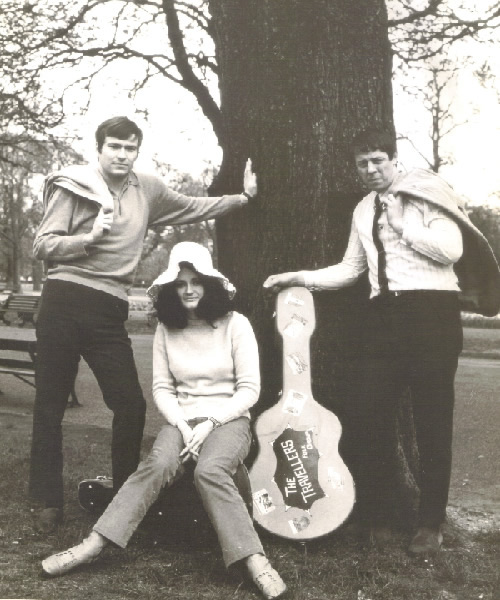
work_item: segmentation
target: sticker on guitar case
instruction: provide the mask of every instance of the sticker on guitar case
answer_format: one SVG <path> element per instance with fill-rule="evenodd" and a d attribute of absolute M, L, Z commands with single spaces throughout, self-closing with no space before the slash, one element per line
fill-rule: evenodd
<path fill-rule="evenodd" d="M 253 494 L 253 499 L 255 504 L 259 510 L 260 514 L 265 515 L 275 510 L 276 506 L 275 506 L 269 493 L 264 489 L 261 490 Z"/>
<path fill-rule="evenodd" d="M 286 506 L 309 510 L 313 503 L 326 496 L 318 482 L 318 469 L 319 453 L 314 444 L 312 430 L 296 431 L 289 427 L 272 443 L 277 462 L 274 480 L 281 493 Z"/>
<path fill-rule="evenodd" d="M 289 521 L 288 522 L 293 533 L 297 534 L 309 527 L 310 523 L 310 518 L 304 514 L 299 517 L 297 517 Z"/>
<path fill-rule="evenodd" d="M 304 301 L 296 296 L 291 292 L 288 292 L 285 299 L 285 304 L 289 304 L 297 306 L 302 306 L 304 305 Z"/>
<path fill-rule="evenodd" d="M 288 393 L 283 405 L 283 412 L 290 414 L 294 416 L 299 416 L 302 412 L 304 406 L 308 396 L 300 392 L 291 389 Z"/>
<path fill-rule="evenodd" d="M 282 332 L 290 337 L 294 338 L 298 337 L 303 330 L 307 323 L 307 320 L 299 315 L 293 314 L 290 322 L 286 326 Z"/>
<path fill-rule="evenodd" d="M 305 361 L 302 356 L 298 353 L 293 353 L 286 356 L 286 360 L 291 370 L 294 375 L 299 375 L 306 371 L 308 367 L 307 363 Z"/>
<path fill-rule="evenodd" d="M 328 477 L 328 481 L 330 485 L 333 489 L 342 490 L 344 487 L 344 481 L 342 475 L 331 467 L 330 466 L 327 470 Z"/>

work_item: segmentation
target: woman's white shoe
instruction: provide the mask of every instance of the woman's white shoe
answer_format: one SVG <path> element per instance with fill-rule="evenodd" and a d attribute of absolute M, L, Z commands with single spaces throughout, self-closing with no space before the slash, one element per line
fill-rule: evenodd
<path fill-rule="evenodd" d="M 287 587 L 275 569 L 271 565 L 268 559 L 260 554 L 251 556 L 247 560 L 247 566 L 251 576 L 255 584 L 259 589 L 266 600 L 270 600 L 279 598 L 287 591 Z"/>
<path fill-rule="evenodd" d="M 43 574 L 50 577 L 54 577 L 62 575 L 81 565 L 92 562 L 100 553 L 107 543 L 106 539 L 98 533 L 93 531 L 90 535 L 79 544 L 65 551 L 53 555 L 42 561 L 42 566 Z"/>

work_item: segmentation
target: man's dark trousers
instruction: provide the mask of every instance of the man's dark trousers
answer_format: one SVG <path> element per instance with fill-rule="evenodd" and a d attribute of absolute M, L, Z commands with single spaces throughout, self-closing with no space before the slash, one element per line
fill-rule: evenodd
<path fill-rule="evenodd" d="M 395 510 L 397 482 L 395 424 L 398 406 L 405 391 L 409 388 L 420 462 L 420 492 L 419 527 L 437 527 L 445 520 L 451 469 L 454 395 L 454 380 L 463 341 L 463 335 L 457 293 L 451 292 L 427 291 L 423 290 L 376 298 L 370 301 L 366 324 L 365 356 L 354 382 L 355 389 L 342 409 L 344 425 L 343 442 L 346 457 L 356 482 L 359 516 L 371 526 L 391 525 Z"/>
<path fill-rule="evenodd" d="M 37 325 L 36 392 L 34 411 L 29 490 L 30 497 L 48 507 L 63 507 L 63 485 L 62 422 L 68 398 L 77 374 L 80 355 L 84 358 L 93 372 L 101 389 L 105 403 L 113 413 L 111 458 L 114 487 L 118 489 L 138 465 L 145 418 L 146 405 L 139 383 L 130 341 L 124 325 L 128 315 L 128 303 L 112 295 L 86 286 L 64 281 L 48 280 L 44 286 Z"/>

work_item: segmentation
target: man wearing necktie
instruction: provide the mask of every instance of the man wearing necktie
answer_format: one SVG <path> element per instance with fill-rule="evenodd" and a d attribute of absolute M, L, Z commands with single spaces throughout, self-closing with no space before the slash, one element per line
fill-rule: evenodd
<path fill-rule="evenodd" d="M 442 526 L 445 520 L 450 476 L 455 373 L 462 346 L 462 332 L 459 302 L 459 281 L 454 267 L 463 254 L 463 233 L 481 238 L 495 284 L 492 313 L 498 309 L 499 290 L 498 268 L 486 241 L 458 209 L 456 196 L 446 183 L 434 174 L 423 170 L 402 174 L 397 169 L 396 143 L 393 135 L 383 130 L 373 129 L 358 134 L 353 143 L 354 160 L 359 177 L 370 193 L 361 200 L 354 210 L 349 241 L 343 260 L 338 264 L 314 271 L 303 271 L 270 275 L 263 286 L 275 290 L 289 286 L 302 285 L 314 290 L 333 290 L 352 285 L 367 269 L 371 288 L 364 346 L 367 350 L 361 375 L 353 385 L 356 389 L 343 409 L 344 421 L 343 441 L 350 450 L 348 460 L 356 482 L 358 515 L 376 543 L 387 542 L 392 536 L 391 528 L 397 508 L 394 493 L 396 482 L 395 420 L 398 404 L 405 390 L 410 390 L 420 465 L 420 500 L 417 530 L 409 546 L 411 554 L 437 553 L 442 543 Z M 483 284 L 487 286 L 488 278 L 485 273 Z"/>

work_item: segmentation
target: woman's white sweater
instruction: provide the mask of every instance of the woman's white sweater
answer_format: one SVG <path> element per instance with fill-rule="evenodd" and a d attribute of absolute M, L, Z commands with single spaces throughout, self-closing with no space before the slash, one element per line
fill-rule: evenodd
<path fill-rule="evenodd" d="M 247 318 L 241 314 L 233 311 L 210 326 L 205 320 L 189 320 L 186 329 L 170 329 L 159 323 L 155 334 L 153 346 L 153 397 L 158 408 L 170 424 L 176 426 L 179 421 L 202 417 L 212 417 L 222 424 L 242 416 L 249 416 L 249 408 L 257 402 L 260 391 L 260 377 L 258 348 L 253 330 Z"/>

